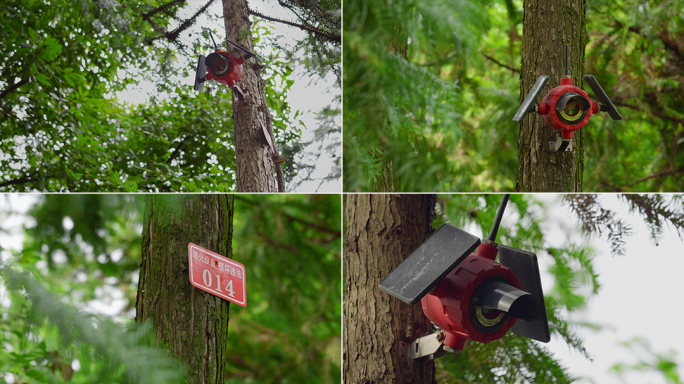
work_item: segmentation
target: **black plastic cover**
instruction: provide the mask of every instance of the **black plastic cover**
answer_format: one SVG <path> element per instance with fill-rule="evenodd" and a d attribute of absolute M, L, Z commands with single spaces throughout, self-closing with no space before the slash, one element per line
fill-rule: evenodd
<path fill-rule="evenodd" d="M 499 263 L 511 269 L 521 283 L 521 289 L 535 296 L 540 304 L 538 315 L 539 320 L 530 320 L 518 319 L 516 323 L 511 329 L 515 334 L 540 341 L 546 343 L 550 341 L 550 336 L 548 323 L 548 319 L 546 313 L 537 257 L 534 253 L 503 245 L 499 245 Z"/>
<path fill-rule="evenodd" d="M 206 74 L 206 70 L 205 57 L 202 55 L 200 55 L 198 61 L 196 73 L 196 77 L 194 86 L 194 90 L 201 92 L 203 89 L 203 84 L 205 80 Z"/>
<path fill-rule="evenodd" d="M 583 77 L 585 82 L 589 85 L 595 94 L 602 106 L 602 111 L 606 111 L 610 116 L 613 120 L 622 120 L 622 117 L 619 113 L 616 108 L 601 87 L 598 82 L 593 75 L 584 75 Z"/>
<path fill-rule="evenodd" d="M 541 75 L 532 87 L 530 91 L 526 97 L 518 110 L 514 116 L 513 121 L 520 122 L 525 115 L 530 112 L 534 111 L 533 104 L 543 88 L 549 80 L 549 76 L 545 75 Z"/>
<path fill-rule="evenodd" d="M 480 239 L 448 223 L 443 225 L 415 250 L 393 271 L 378 285 L 381 290 L 409 304 L 413 305 L 439 284 L 443 278 L 479 246 Z"/>
<path fill-rule="evenodd" d="M 227 43 L 236 49 L 244 53 L 244 58 L 245 60 L 250 58 L 251 57 L 255 57 L 258 61 L 262 61 L 256 54 L 250 51 L 246 48 L 226 38 Z"/>

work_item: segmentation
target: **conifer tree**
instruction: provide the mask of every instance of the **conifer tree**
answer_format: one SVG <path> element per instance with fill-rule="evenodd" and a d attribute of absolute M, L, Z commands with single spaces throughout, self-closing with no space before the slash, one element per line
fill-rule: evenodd
<path fill-rule="evenodd" d="M 559 85 L 564 69 L 564 44 L 568 44 L 570 48 L 569 70 L 575 85 L 582 87 L 582 77 L 584 73 L 584 48 L 586 44 L 586 33 L 585 29 L 586 7 L 584 0 L 568 0 L 549 2 L 541 0 L 524 0 L 522 48 L 522 64 L 520 74 L 521 102 L 540 75 L 549 75 L 550 79 L 540 95 Z M 516 188 L 519 192 L 582 192 L 583 162 L 584 151 L 582 129 L 575 132 L 574 150 L 570 152 L 549 151 L 549 142 L 556 140 L 560 133 L 549 127 L 541 116 L 535 113 L 529 113 L 520 124 L 518 144 L 518 172 Z"/>
<path fill-rule="evenodd" d="M 223 299 L 192 286 L 188 277 L 188 243 L 193 243 L 232 259 L 233 199 L 231 195 L 187 195 L 146 195 L 140 276 L 136 308 L 136 321 L 141 322 L 151 319 L 155 327 L 157 340 L 171 351 L 171 355 L 188 366 L 188 383 L 223 383 L 226 360 L 226 344 L 229 322 L 229 302 Z"/>

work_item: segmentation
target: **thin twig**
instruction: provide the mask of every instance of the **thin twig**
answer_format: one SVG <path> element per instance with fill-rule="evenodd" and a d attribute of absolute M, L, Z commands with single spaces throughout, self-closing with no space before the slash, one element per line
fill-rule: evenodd
<path fill-rule="evenodd" d="M 520 73 L 520 70 L 502 63 L 490 56 L 482 52 L 481 53 L 481 54 L 491 61 L 500 66 L 508 69 L 516 73 Z"/>
<path fill-rule="evenodd" d="M 142 15 L 142 19 L 146 21 L 148 21 L 150 17 L 159 12 L 164 11 L 174 5 L 181 2 L 183 2 L 186 0 L 174 0 L 170 2 L 148 12 Z"/>
<path fill-rule="evenodd" d="M 188 139 L 194 137 L 194 134 L 187 134 L 183 139 L 183 140 L 178 143 L 170 157 L 167 159 L 166 163 L 169 164 L 177 157 L 180 152 L 180 149 Z"/>
<path fill-rule="evenodd" d="M 649 179 L 667 175 L 680 173 L 684 173 L 684 167 L 677 169 L 670 169 L 657 172 L 645 177 L 638 179 L 635 181 L 629 184 L 627 184 L 628 188 L 643 181 L 645 181 Z"/>
<path fill-rule="evenodd" d="M 28 82 L 28 79 L 23 79 L 18 82 L 10 86 L 4 90 L 0 93 L 0 100 L 1 100 L 10 93 L 15 90 L 22 86 Z"/>
<path fill-rule="evenodd" d="M 31 174 L 30 175 L 15 179 L 7 181 L 0 183 L 0 187 L 3 187 L 11 185 L 19 184 L 23 184 L 29 182 L 33 182 L 42 180 L 44 178 L 35 178 L 33 177 L 39 173 L 39 171 L 36 171 Z"/>
<path fill-rule="evenodd" d="M 339 230 L 332 229 L 318 224 L 309 222 L 305 220 L 298 218 L 281 211 L 280 214 L 281 214 L 289 219 L 300 223 L 308 227 L 310 227 L 319 231 L 329 233 L 337 237 L 341 237 Z M 261 205 L 261 204 L 250 199 L 245 198 L 241 195 L 235 194 L 234 198 L 246 202 L 252 205 Z"/>

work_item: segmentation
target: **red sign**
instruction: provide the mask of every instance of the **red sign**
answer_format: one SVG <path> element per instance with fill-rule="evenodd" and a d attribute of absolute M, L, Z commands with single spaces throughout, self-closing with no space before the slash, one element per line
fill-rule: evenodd
<path fill-rule="evenodd" d="M 245 266 L 230 259 L 210 251 L 190 242 L 188 246 L 189 254 L 189 271 L 190 281 L 192 285 L 207 292 L 235 303 L 244 307 L 246 306 L 246 285 Z"/>

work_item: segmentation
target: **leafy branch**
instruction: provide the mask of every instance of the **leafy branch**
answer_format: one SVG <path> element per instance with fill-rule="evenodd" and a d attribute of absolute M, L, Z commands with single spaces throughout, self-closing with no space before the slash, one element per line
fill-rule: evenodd
<path fill-rule="evenodd" d="M 288 21 L 273 17 L 269 17 L 251 9 L 249 9 L 249 14 L 265 19 L 270 21 L 277 22 L 295 27 L 312 33 L 329 41 L 337 44 L 341 44 L 341 35 L 337 34 L 332 34 L 322 30 L 309 26 Z"/>
<path fill-rule="evenodd" d="M 97 381 L 109 381 L 119 376 L 125 377 L 127 382 L 162 382 L 183 383 L 184 369 L 161 348 L 149 347 L 140 344 L 141 340 L 153 337 L 149 334 L 152 327 L 149 323 L 127 330 L 120 325 L 101 317 L 85 313 L 65 304 L 46 289 L 28 272 L 20 272 L 5 264 L 0 264 L 0 271 L 7 283 L 7 289 L 13 293 L 13 305 L 19 305 L 22 301 L 28 305 L 28 323 L 57 329 L 61 346 L 66 349 L 76 345 L 85 349 L 79 358 L 85 364 L 89 357 L 94 361 L 99 360 L 104 362 Z"/>
<path fill-rule="evenodd" d="M 622 238 L 633 234 L 631 227 L 623 220 L 615 218 L 615 213 L 600 206 L 596 194 L 568 194 L 563 197 L 563 202 L 568 205 L 573 213 L 575 213 L 580 221 L 581 229 L 588 234 L 597 234 L 600 238 L 607 229 L 607 237 L 611 245 L 613 255 L 621 256 L 625 255 L 625 242 Z"/>

